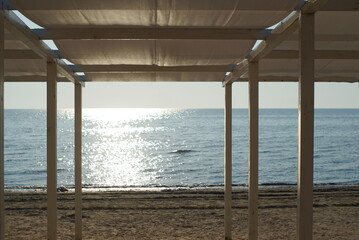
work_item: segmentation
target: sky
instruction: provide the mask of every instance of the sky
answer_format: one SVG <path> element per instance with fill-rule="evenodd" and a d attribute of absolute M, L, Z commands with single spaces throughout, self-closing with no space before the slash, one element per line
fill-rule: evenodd
<path fill-rule="evenodd" d="M 83 107 L 86 108 L 224 108 L 224 89 L 220 82 L 212 83 L 148 83 L 130 82 L 120 83 L 111 82 L 109 83 L 87 83 L 83 90 Z M 315 83 L 315 108 L 359 108 L 359 87 L 358 83 Z M 46 109 L 46 83 L 5 83 L 5 108 L 10 109 Z M 281 83 L 259 83 L 259 108 L 298 108 L 298 83 Z M 74 108 L 74 85 L 71 83 L 58 83 L 58 108 Z M 233 83 L 233 108 L 248 108 L 248 83 Z"/>
<path fill-rule="evenodd" d="M 83 91 L 83 107 L 86 108 L 224 108 L 224 89 L 221 82 L 211 83 L 177 83 L 179 82 L 168 83 L 152 82 L 154 83 L 125 82 L 121 83 L 109 82 L 104 83 L 87 83 Z M 315 108 L 359 108 L 359 87 L 358 83 L 315 83 Z M 46 83 L 5 83 L 5 98 L 4 100 L 6 109 L 46 109 Z M 277 83 L 259 83 L 259 108 L 298 108 L 298 83 L 287 83 L 279 82 Z M 74 85 L 70 83 L 58 83 L 58 108 L 74 108 Z M 233 108 L 248 108 L 248 83 L 233 83 Z M 16 12 L 21 19 L 31 28 L 40 28 L 38 26 Z M 46 43 L 51 45 L 51 41 Z"/>

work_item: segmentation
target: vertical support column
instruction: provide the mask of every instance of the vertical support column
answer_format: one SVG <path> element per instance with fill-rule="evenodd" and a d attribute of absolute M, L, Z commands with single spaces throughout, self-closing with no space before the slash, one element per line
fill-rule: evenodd
<path fill-rule="evenodd" d="M 76 82 L 75 87 L 75 239 L 78 240 L 82 239 L 82 85 Z"/>
<path fill-rule="evenodd" d="M 248 193 L 249 225 L 249 240 L 254 240 L 258 239 L 258 62 L 250 62 L 248 68 L 249 66 L 249 156 L 248 160 L 249 172 L 248 176 L 249 188 Z"/>
<path fill-rule="evenodd" d="M 224 178 L 225 183 L 224 185 L 225 191 L 225 212 L 224 216 L 225 234 L 225 239 L 228 240 L 232 239 L 232 83 L 230 83 L 225 85 L 225 150 L 224 148 L 225 154 L 225 173 L 224 171 L 225 179 Z"/>
<path fill-rule="evenodd" d="M 5 183 L 4 178 L 4 21 L 3 10 L 1 10 L 0 17 L 0 239 L 5 239 L 5 192 L 4 187 Z"/>
<path fill-rule="evenodd" d="M 47 65 L 47 239 L 52 240 L 57 239 L 57 67 L 56 63 L 51 60 L 48 60 Z"/>
<path fill-rule="evenodd" d="M 314 64 L 314 13 L 301 13 L 299 20 L 299 53 L 300 61 L 299 96 L 299 139 L 298 174 L 298 184 L 297 229 L 297 240 L 312 240 L 313 222 L 313 162 L 314 140 Z"/>

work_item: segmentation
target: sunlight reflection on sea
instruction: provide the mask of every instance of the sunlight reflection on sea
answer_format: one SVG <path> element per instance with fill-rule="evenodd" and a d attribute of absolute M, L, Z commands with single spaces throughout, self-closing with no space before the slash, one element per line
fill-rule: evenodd
<path fill-rule="evenodd" d="M 207 186 L 223 186 L 224 128 L 223 109 L 83 109 L 83 187 L 116 187 L 133 188 L 153 186 L 159 187 L 186 186 L 192 187 Z M 359 141 L 359 109 L 317 109 L 315 113 L 315 127 L 314 182 L 324 184 L 359 184 L 359 149 L 356 145 Z M 5 110 L 5 186 L 46 186 L 46 110 Z M 292 185 L 296 183 L 297 177 L 298 142 L 298 117 L 296 109 L 261 109 L 259 119 L 259 182 L 265 186 L 284 185 Z M 58 110 L 58 146 L 57 151 L 58 185 L 74 186 L 74 114 L 73 109 Z M 234 109 L 233 116 L 233 184 L 242 186 L 247 183 L 248 173 L 248 120 L 247 109 Z"/>

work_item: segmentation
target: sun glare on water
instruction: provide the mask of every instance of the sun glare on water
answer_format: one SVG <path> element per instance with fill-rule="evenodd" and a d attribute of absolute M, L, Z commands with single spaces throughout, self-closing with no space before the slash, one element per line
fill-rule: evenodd
<path fill-rule="evenodd" d="M 84 182 L 94 182 L 98 185 L 115 186 L 141 186 L 151 184 L 156 184 L 160 173 L 164 171 L 162 163 L 166 159 L 160 154 L 153 154 L 157 152 L 165 152 L 168 146 L 168 139 L 164 138 L 157 138 L 153 139 L 153 134 L 159 134 L 164 135 L 171 132 L 171 129 L 165 126 L 166 120 L 170 114 L 175 114 L 180 110 L 164 109 L 85 109 L 83 114 L 84 128 L 83 126 L 84 150 L 84 166 L 88 166 L 84 171 Z"/>

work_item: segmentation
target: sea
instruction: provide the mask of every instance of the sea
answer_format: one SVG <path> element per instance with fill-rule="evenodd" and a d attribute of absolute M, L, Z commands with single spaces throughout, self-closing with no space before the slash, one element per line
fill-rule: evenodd
<path fill-rule="evenodd" d="M 83 185 L 85 189 L 137 189 L 200 188 L 223 187 L 224 179 L 224 109 L 83 109 Z M 338 185 L 343 186 L 359 185 L 359 109 L 315 109 L 315 126 L 314 179 L 315 185 L 324 186 Z M 43 189 L 46 185 L 46 110 L 29 110 L 5 109 L 5 186 L 9 189 Z M 297 181 L 298 151 L 298 109 L 259 109 L 259 184 L 264 187 L 281 186 L 295 186 Z M 59 186 L 74 188 L 74 109 L 60 109 L 58 113 L 57 181 Z M 244 109 L 233 109 L 233 187 L 246 187 L 248 179 L 248 111 Z"/>

